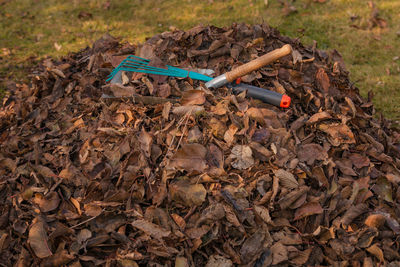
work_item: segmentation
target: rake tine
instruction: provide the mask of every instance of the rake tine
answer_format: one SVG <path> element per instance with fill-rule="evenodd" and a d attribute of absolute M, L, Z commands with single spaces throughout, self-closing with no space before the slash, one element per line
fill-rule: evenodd
<path fill-rule="evenodd" d="M 121 65 L 119 66 L 110 73 L 109 76 L 112 76 L 123 68 L 125 71 L 134 72 L 139 72 L 153 74 L 160 75 L 164 75 L 180 77 L 187 77 L 188 73 L 187 71 L 185 72 L 180 72 L 173 70 L 166 70 L 164 69 L 147 66 L 140 66 L 128 64 L 126 65 Z"/>
<path fill-rule="evenodd" d="M 123 67 L 133 72 L 140 70 L 145 71 L 147 71 L 152 74 L 168 75 L 171 76 L 176 75 L 180 77 L 182 76 L 185 77 L 188 75 L 189 71 L 184 70 L 170 66 L 166 66 L 169 68 L 165 69 L 141 64 L 125 62 L 122 62 L 109 74 L 112 75 L 120 70 L 119 69 Z"/>
<path fill-rule="evenodd" d="M 111 80 L 119 71 L 123 71 L 134 72 L 149 74 L 159 75 L 176 77 L 183 78 L 187 77 L 187 75 L 183 73 L 171 72 L 153 71 L 137 69 L 134 69 L 121 66 L 121 67 L 116 68 L 108 77 L 107 81 Z"/>
<path fill-rule="evenodd" d="M 175 75 L 184 76 L 184 77 L 188 76 L 188 71 L 177 71 L 169 69 L 165 69 L 157 68 L 146 66 L 140 66 L 129 64 L 125 64 L 127 65 L 120 66 L 129 69 L 134 72 L 135 71 L 146 71 L 151 74 L 159 74 L 168 75 L 170 76 Z"/>
<path fill-rule="evenodd" d="M 133 68 L 122 67 L 117 70 L 119 71 L 121 70 L 130 72 L 136 72 L 150 74 L 159 75 L 170 76 L 183 78 L 187 77 L 187 75 L 182 73 L 171 72 L 153 71 L 138 69 L 134 69 L 134 71 L 131 69 Z"/>

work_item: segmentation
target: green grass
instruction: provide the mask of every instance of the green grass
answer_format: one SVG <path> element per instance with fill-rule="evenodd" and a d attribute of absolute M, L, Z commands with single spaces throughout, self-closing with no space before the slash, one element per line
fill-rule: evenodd
<path fill-rule="evenodd" d="M 230 26 L 233 22 L 260 23 L 264 21 L 277 28 L 285 35 L 299 39 L 305 44 L 311 44 L 315 39 L 320 49 L 337 49 L 342 55 L 351 75 L 351 79 L 360 89 L 364 97 L 370 89 L 375 93 L 374 105 L 389 118 L 400 119 L 400 60 L 393 60 L 396 56 L 400 58 L 400 37 L 397 33 L 400 29 L 400 0 L 376 0 L 376 4 L 380 11 L 380 16 L 387 21 L 387 28 L 383 29 L 376 27 L 368 30 L 368 22 L 371 10 L 365 0 L 328 0 L 324 3 L 317 3 L 312 0 L 297 0 L 294 4 L 298 12 L 285 16 L 282 10 L 283 6 L 279 1 L 270 0 L 267 6 L 264 0 L 164 0 L 121 0 L 117 1 L 103 0 L 49 0 L 45 1 L 35 0 L 0 0 L 0 78 L 18 80 L 26 77 L 26 67 L 33 66 L 32 58 L 38 59 L 48 56 L 61 56 L 85 47 L 107 32 L 130 42 L 142 42 L 146 38 L 174 27 L 188 29 L 198 24 L 222 26 Z M 92 17 L 79 19 L 78 14 L 83 11 L 91 13 Z M 60 50 L 55 49 L 55 43 L 62 46 Z M 352 22 L 350 16 L 358 16 Z M 8 56 L 7 49 L 12 52 Z M 110 5 L 106 8 L 108 1 Z"/>

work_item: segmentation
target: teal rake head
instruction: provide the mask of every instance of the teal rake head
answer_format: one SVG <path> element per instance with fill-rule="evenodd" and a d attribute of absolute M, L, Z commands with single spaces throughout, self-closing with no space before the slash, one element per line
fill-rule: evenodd
<path fill-rule="evenodd" d="M 199 73 L 182 69 L 167 65 L 167 69 L 157 67 L 149 66 L 150 60 L 139 57 L 132 55 L 130 55 L 119 64 L 110 74 L 107 78 L 107 82 L 111 81 L 120 71 L 135 72 L 150 74 L 161 75 L 175 77 L 184 78 L 189 77 L 196 80 L 206 81 L 206 82 L 211 80 L 214 78 Z"/>

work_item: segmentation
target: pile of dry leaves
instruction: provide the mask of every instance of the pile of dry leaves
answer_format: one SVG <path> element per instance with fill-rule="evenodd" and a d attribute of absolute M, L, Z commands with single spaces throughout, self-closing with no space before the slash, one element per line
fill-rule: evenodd
<path fill-rule="evenodd" d="M 151 38 L 141 45 L 120 44 L 116 39 L 106 35 L 91 47 L 58 61 L 49 59 L 33 70 L 31 84 L 16 84 L 0 109 L 0 266 L 139 266 L 271 266 L 316 266 L 399 266 L 400 168 L 400 134 L 383 118 L 373 119 L 374 109 L 370 99 L 364 100 L 350 81 L 341 57 L 336 51 L 329 53 L 301 45 L 298 41 L 281 36 L 277 31 L 264 24 L 251 26 L 240 24 L 225 28 L 199 26 L 187 31 L 166 32 Z M 234 95 L 225 87 L 212 91 L 206 89 L 203 82 L 150 75 L 126 73 L 122 76 L 123 84 L 106 84 L 105 78 L 116 65 L 130 53 L 151 59 L 154 65 L 168 64 L 186 68 L 212 69 L 218 75 L 287 43 L 295 49 L 293 54 L 244 77 L 241 81 L 287 94 L 293 99 L 290 109 L 280 109 L 240 95 Z"/>

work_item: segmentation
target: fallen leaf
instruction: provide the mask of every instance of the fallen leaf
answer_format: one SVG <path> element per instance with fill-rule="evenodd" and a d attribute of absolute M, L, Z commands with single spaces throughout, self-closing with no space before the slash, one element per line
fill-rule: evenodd
<path fill-rule="evenodd" d="M 175 213 L 171 214 L 171 216 L 174 221 L 179 227 L 182 231 L 183 230 L 186 228 L 186 223 L 184 219 L 182 217 Z"/>
<path fill-rule="evenodd" d="M 322 89 L 323 92 L 327 93 L 329 92 L 330 84 L 330 80 L 328 76 L 323 68 L 319 68 L 316 74 L 316 81 L 320 89 Z"/>
<path fill-rule="evenodd" d="M 187 180 L 179 180 L 181 181 L 174 182 L 169 185 L 169 192 L 171 196 L 171 199 L 179 202 L 187 206 L 197 206 L 202 204 L 205 200 L 207 194 L 206 190 L 202 184 L 192 184 Z"/>
<path fill-rule="evenodd" d="M 30 227 L 28 239 L 28 243 L 32 249 L 35 253 L 36 256 L 40 258 L 45 258 L 50 256 L 53 255 L 49 248 L 48 243 L 48 238 L 44 227 L 44 223 L 41 220 L 35 219 L 31 225 Z"/>
<path fill-rule="evenodd" d="M 254 206 L 254 210 L 257 215 L 265 222 L 269 224 L 273 223 L 272 222 L 272 220 L 269 214 L 269 213 L 268 209 L 262 206 Z"/>
<path fill-rule="evenodd" d="M 346 211 L 341 220 L 341 223 L 347 226 L 348 225 L 356 218 L 362 214 L 368 211 L 368 207 L 366 204 L 362 203 L 354 206 L 352 206 L 348 209 Z"/>
<path fill-rule="evenodd" d="M 74 259 L 75 259 L 75 256 L 71 254 L 69 254 L 67 250 L 63 249 L 63 250 L 57 252 L 51 256 L 45 259 L 41 262 L 41 266 L 47 267 L 54 266 L 64 266 L 70 262 Z"/>
<path fill-rule="evenodd" d="M 354 144 L 356 141 L 353 133 L 347 125 L 337 123 L 334 123 L 330 124 L 320 124 L 317 128 L 329 134 L 329 138 L 328 139 L 333 146 L 338 146 L 342 144 Z"/>
<path fill-rule="evenodd" d="M 147 158 L 150 158 L 151 153 L 151 149 L 152 141 L 153 141 L 152 136 L 148 133 L 146 132 L 144 128 L 143 127 L 140 133 L 139 132 L 138 138 L 140 145 L 140 147 L 144 153 Z"/>
<path fill-rule="evenodd" d="M 328 157 L 328 155 L 324 148 L 317 144 L 313 143 L 309 144 L 301 145 L 298 149 L 298 156 L 299 160 L 303 162 L 307 162 L 308 165 L 313 165 L 315 160 L 326 160 Z"/>
<path fill-rule="evenodd" d="M 205 95 L 204 91 L 200 90 L 189 90 L 182 93 L 181 103 L 183 106 L 192 105 L 200 105 L 204 104 L 205 100 Z"/>
<path fill-rule="evenodd" d="M 44 212 L 49 212 L 54 210 L 57 209 L 58 206 L 60 202 L 60 199 L 57 193 L 53 191 L 48 194 L 44 196 L 42 194 L 36 193 L 33 201 L 38 205 L 39 205 L 41 211 Z"/>
<path fill-rule="evenodd" d="M 211 255 L 208 260 L 207 265 L 206 263 L 205 267 L 229 267 L 233 266 L 233 264 L 231 260 L 227 259 L 222 256 L 218 255 Z"/>
<path fill-rule="evenodd" d="M 248 238 L 247 238 L 243 244 L 240 249 L 240 255 L 242 263 L 245 264 L 255 259 L 255 256 L 259 254 L 262 250 L 262 246 L 259 245 L 262 244 L 266 237 L 264 230 L 260 229 L 259 229 L 252 235 Z"/>
<path fill-rule="evenodd" d="M 271 247 L 272 257 L 272 264 L 275 265 L 276 265 L 288 260 L 288 252 L 286 246 L 279 242 L 277 242 Z"/>
<path fill-rule="evenodd" d="M 295 256 L 290 259 L 290 262 L 296 265 L 297 266 L 301 266 L 306 264 L 309 259 L 310 256 L 313 250 L 314 249 L 310 248 L 303 251 L 299 251 L 295 253 Z"/>
<path fill-rule="evenodd" d="M 232 124 L 231 124 L 226 132 L 225 131 L 224 138 L 225 142 L 230 146 L 233 142 L 234 140 L 234 136 L 238 130 L 238 127 L 236 125 Z"/>
<path fill-rule="evenodd" d="M 252 156 L 252 151 L 250 147 L 245 145 L 237 145 L 232 148 L 231 153 L 229 157 L 233 159 L 232 164 L 231 162 L 232 167 L 236 168 L 241 170 L 250 168 L 254 163 L 254 160 Z"/>
<path fill-rule="evenodd" d="M 170 231 L 163 228 L 157 225 L 142 219 L 139 219 L 134 221 L 130 224 L 134 227 L 150 235 L 155 238 L 160 240 L 165 237 L 168 237 L 171 233 Z"/>
<path fill-rule="evenodd" d="M 135 88 L 130 86 L 124 86 L 121 84 L 114 83 L 110 85 L 110 89 L 114 96 L 117 97 L 129 97 L 133 96 L 136 92 Z"/>
<path fill-rule="evenodd" d="M 379 177 L 376 182 L 376 184 L 371 187 L 372 191 L 376 193 L 378 196 L 386 201 L 391 202 L 393 202 L 392 191 L 392 187 L 390 182 L 384 177 Z"/>
<path fill-rule="evenodd" d="M 322 214 L 323 212 L 323 210 L 321 206 L 318 202 L 309 202 L 307 203 L 306 203 L 302 206 L 296 210 L 294 220 L 298 220 L 312 215 L 318 214 Z"/>
<path fill-rule="evenodd" d="M 307 124 L 314 124 L 324 120 L 331 119 L 332 117 L 329 113 L 325 111 L 322 111 L 314 114 L 308 119 Z"/>
<path fill-rule="evenodd" d="M 175 267 L 188 267 L 190 266 L 187 259 L 184 257 L 176 257 L 175 262 Z"/>
<path fill-rule="evenodd" d="M 203 172 L 207 167 L 205 159 L 207 152 L 206 148 L 200 144 L 184 144 L 173 156 L 169 164 L 169 167 L 174 168 L 183 169 L 189 172 L 195 171 L 199 172 Z"/>
<path fill-rule="evenodd" d="M 366 250 L 377 258 L 380 262 L 384 262 L 384 255 L 382 251 L 378 246 L 376 243 L 374 244 L 370 247 L 366 249 Z"/>
<path fill-rule="evenodd" d="M 298 181 L 296 179 L 293 174 L 289 172 L 282 169 L 281 169 L 274 171 L 275 176 L 277 176 L 279 180 L 279 183 L 284 187 L 290 189 L 294 189 L 298 187 L 299 185 Z"/>
<path fill-rule="evenodd" d="M 365 225 L 369 226 L 370 227 L 375 227 L 379 229 L 385 222 L 386 218 L 381 214 L 372 214 L 368 216 L 365 221 Z"/>
<path fill-rule="evenodd" d="M 209 128 L 210 127 L 212 134 L 216 137 L 220 139 L 224 139 L 224 135 L 227 129 L 226 125 L 221 121 L 218 119 L 213 117 L 208 123 Z"/>
<path fill-rule="evenodd" d="M 368 167 L 370 165 L 370 161 L 368 157 L 363 156 L 359 154 L 354 153 L 352 154 L 351 154 L 349 158 L 354 166 L 359 169 L 363 167 Z"/>
<path fill-rule="evenodd" d="M 195 115 L 204 112 L 204 107 L 202 106 L 191 105 L 187 105 L 185 106 L 181 106 L 175 107 L 172 109 L 172 113 L 176 115 L 183 116 L 188 114 L 191 115 Z"/>

